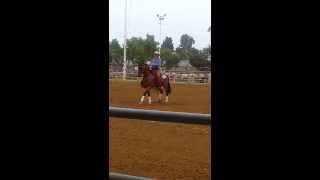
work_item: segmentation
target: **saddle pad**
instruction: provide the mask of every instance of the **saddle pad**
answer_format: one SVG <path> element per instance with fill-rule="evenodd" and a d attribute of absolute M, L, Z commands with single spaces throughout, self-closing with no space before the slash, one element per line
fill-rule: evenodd
<path fill-rule="evenodd" d="M 165 79 L 168 77 L 166 75 L 162 75 L 162 78 Z"/>

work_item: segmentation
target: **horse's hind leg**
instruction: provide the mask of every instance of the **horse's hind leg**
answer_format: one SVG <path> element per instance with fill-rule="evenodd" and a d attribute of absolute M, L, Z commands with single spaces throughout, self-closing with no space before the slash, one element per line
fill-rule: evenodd
<path fill-rule="evenodd" d="M 165 103 L 168 103 L 168 99 L 169 101 L 168 96 L 168 92 L 166 92 Z"/>
<path fill-rule="evenodd" d="M 161 103 L 163 91 L 161 87 L 159 88 L 158 101 L 160 103 Z"/>
<path fill-rule="evenodd" d="M 169 97 L 168 99 L 169 91 L 169 87 L 167 85 L 165 88 L 166 97 L 165 98 L 165 103 L 168 103 Z"/>
<path fill-rule="evenodd" d="M 165 103 L 169 103 L 168 102 L 169 99 L 167 95 L 165 98 Z"/>

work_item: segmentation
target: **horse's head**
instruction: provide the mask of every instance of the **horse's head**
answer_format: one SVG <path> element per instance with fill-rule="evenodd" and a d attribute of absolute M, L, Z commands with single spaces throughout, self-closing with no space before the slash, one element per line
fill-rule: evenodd
<path fill-rule="evenodd" d="M 144 75 L 147 75 L 150 71 L 150 69 L 149 64 L 151 63 L 145 62 L 147 63 L 140 64 L 138 68 L 138 76 L 141 77 Z"/>

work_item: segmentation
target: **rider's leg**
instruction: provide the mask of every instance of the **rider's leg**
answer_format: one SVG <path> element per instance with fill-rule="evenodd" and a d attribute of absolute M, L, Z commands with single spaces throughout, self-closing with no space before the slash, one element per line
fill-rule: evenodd
<path fill-rule="evenodd" d="M 154 81 L 156 86 L 158 86 L 158 81 L 157 70 L 154 69 L 153 71 L 152 69 L 152 73 L 154 77 Z"/>
<path fill-rule="evenodd" d="M 160 70 L 157 70 L 156 72 L 157 82 L 160 87 L 161 82 L 160 81 Z"/>

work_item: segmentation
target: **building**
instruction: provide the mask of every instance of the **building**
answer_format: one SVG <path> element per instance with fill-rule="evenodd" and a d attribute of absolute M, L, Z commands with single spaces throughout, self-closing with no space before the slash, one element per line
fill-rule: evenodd
<path fill-rule="evenodd" d="M 177 65 L 177 66 L 170 69 L 172 71 L 197 71 L 197 69 L 191 65 L 189 60 L 181 60 Z"/>

